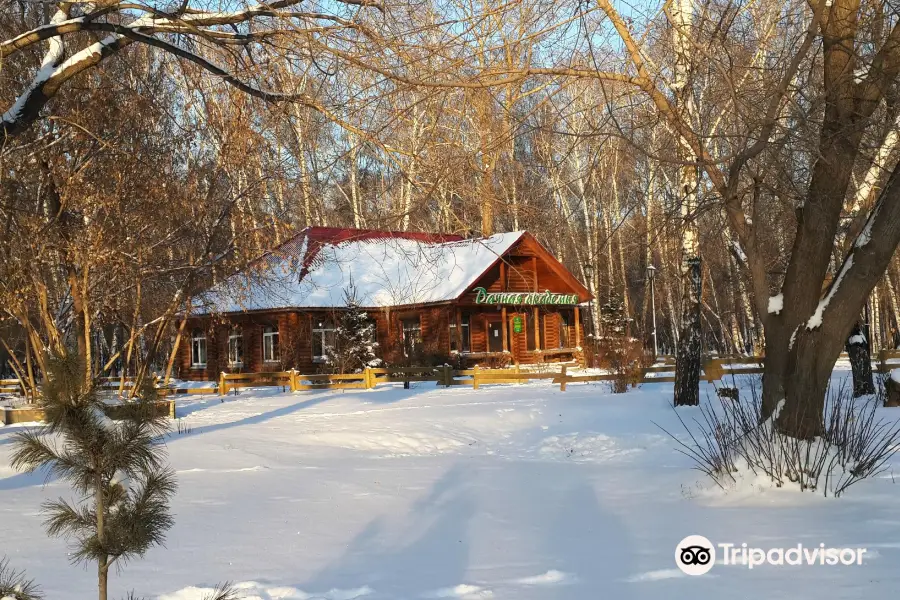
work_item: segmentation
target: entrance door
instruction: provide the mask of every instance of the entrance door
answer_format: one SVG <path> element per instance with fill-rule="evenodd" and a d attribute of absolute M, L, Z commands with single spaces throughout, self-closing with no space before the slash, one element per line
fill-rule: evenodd
<path fill-rule="evenodd" d="M 512 355 L 513 360 L 517 362 L 522 360 L 521 353 L 525 347 L 524 339 L 526 326 L 524 313 L 513 313 L 509 315 L 509 322 L 507 327 L 508 331 L 508 347 Z"/>
<path fill-rule="evenodd" d="M 492 321 L 488 323 L 487 335 L 488 333 L 488 352 L 503 352 L 502 325 L 500 321 Z"/>

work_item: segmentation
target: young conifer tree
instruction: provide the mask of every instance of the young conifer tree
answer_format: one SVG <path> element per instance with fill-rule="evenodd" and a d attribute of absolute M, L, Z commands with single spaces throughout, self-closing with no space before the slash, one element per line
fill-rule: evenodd
<path fill-rule="evenodd" d="M 7 560 L 4 558 L 0 560 L 0 600 L 43 600 L 44 597 L 37 585 L 32 580 L 26 579 L 24 572 L 14 570 L 9 564 Z"/>
<path fill-rule="evenodd" d="M 334 348 L 329 348 L 329 361 L 337 371 L 349 373 L 361 371 L 368 367 L 377 367 L 383 363 L 375 354 L 378 344 L 375 340 L 376 329 L 375 325 L 361 305 L 355 285 L 351 282 L 344 292 L 345 308 L 339 316 L 337 322 Z"/>
<path fill-rule="evenodd" d="M 176 488 L 174 473 L 167 465 L 163 441 L 168 428 L 166 417 L 154 413 L 155 390 L 146 385 L 137 401 L 125 405 L 124 419 L 114 422 L 106 415 L 109 409 L 99 397 L 93 385 L 85 382 L 83 364 L 73 354 L 63 357 L 49 357 L 43 402 L 46 413 L 46 425 L 18 433 L 14 439 L 12 467 L 27 472 L 45 469 L 49 477 L 55 476 L 69 482 L 78 499 L 73 502 L 61 499 L 43 504 L 47 531 L 52 536 L 62 536 L 71 542 L 73 563 L 96 562 L 99 600 L 107 600 L 109 569 L 141 556 L 151 547 L 162 543 L 173 522 L 169 509 L 169 500 Z"/>

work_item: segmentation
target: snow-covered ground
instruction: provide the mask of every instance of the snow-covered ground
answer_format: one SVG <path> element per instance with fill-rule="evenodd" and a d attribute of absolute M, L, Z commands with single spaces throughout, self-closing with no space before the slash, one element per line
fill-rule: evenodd
<path fill-rule="evenodd" d="M 213 396 L 179 398 L 178 412 L 189 432 L 172 435 L 168 449 L 181 486 L 173 507 L 177 517 L 165 549 L 156 548 L 112 578 L 112 598 L 133 589 L 140 595 L 168 600 L 197 600 L 203 588 L 225 580 L 239 581 L 248 597 L 266 599 L 570 599 L 827 598 L 895 598 L 900 584 L 900 489 L 890 474 L 860 484 L 839 500 L 801 492 L 746 489 L 726 495 L 711 489 L 654 422 L 674 432 L 680 431 L 670 403 L 673 384 L 647 384 L 624 395 L 611 395 L 608 384 L 570 384 L 566 393 L 548 383 L 447 390 L 423 383 L 411 390 L 387 387 L 367 391 L 282 393 L 278 390 L 247 390 L 223 400 Z M 42 500 L 71 495 L 65 484 L 15 472 L 8 467 L 12 427 L 0 428 L 0 553 L 40 582 L 50 600 L 93 597 L 94 572 L 68 564 L 65 542 L 45 537 L 39 507 Z M 861 566 L 717 567 L 700 578 L 682 575 L 673 561 L 676 544 L 689 534 L 701 534 L 714 541 L 765 547 L 807 545 L 865 547 L 868 551 Z M 703 383 L 703 399 L 714 392 Z M 681 411 L 688 420 L 697 409 Z"/>

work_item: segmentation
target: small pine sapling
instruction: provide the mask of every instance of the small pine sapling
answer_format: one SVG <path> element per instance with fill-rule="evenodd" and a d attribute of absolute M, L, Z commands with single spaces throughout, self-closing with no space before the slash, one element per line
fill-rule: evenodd
<path fill-rule="evenodd" d="M 218 585 L 211 591 L 202 596 L 201 600 L 240 600 L 244 597 L 234 585 L 228 582 Z M 132 592 L 125 597 L 125 600 L 151 600 L 137 596 Z M 6 600 L 1 597 L 0 600 Z"/>
<path fill-rule="evenodd" d="M 32 580 L 26 579 L 24 572 L 17 571 L 10 567 L 7 559 L 0 559 L 0 600 L 43 600 L 43 596 L 38 587 Z"/>
<path fill-rule="evenodd" d="M 93 385 L 85 382 L 80 358 L 69 356 L 47 358 L 48 375 L 44 390 L 45 425 L 15 434 L 11 465 L 20 471 L 31 472 L 41 469 L 68 482 L 79 499 L 73 502 L 61 499 L 44 503 L 45 524 L 49 535 L 63 537 L 71 543 L 73 563 L 97 563 L 99 600 L 107 600 L 109 568 L 143 556 L 150 547 L 161 544 L 173 522 L 169 509 L 169 500 L 176 488 L 174 473 L 167 464 L 163 441 L 168 429 L 167 418 L 154 411 L 155 391 L 141 390 L 145 396 L 125 405 L 121 421 L 114 422 L 107 416 L 108 408 L 98 396 Z"/>
<path fill-rule="evenodd" d="M 351 282 L 344 292 L 345 309 L 341 313 L 337 319 L 334 345 L 327 349 L 329 362 L 338 372 L 347 373 L 360 372 L 366 368 L 379 366 L 383 363 L 377 356 L 376 326 L 361 305 L 355 285 Z"/>

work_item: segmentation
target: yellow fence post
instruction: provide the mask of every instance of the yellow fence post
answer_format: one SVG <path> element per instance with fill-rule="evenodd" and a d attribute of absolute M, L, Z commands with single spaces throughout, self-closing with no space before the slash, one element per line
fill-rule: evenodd
<path fill-rule="evenodd" d="M 710 358 L 704 362 L 703 369 L 705 375 L 704 379 L 709 382 L 719 380 L 724 374 L 724 370 L 716 359 Z"/>
<path fill-rule="evenodd" d="M 515 364 L 515 372 L 516 376 L 520 375 L 520 365 L 518 361 L 516 361 Z M 517 379 L 516 383 L 520 385 L 521 381 L 518 377 L 515 379 Z"/>
<path fill-rule="evenodd" d="M 220 372 L 219 389 L 219 396 L 223 396 L 227 394 L 227 386 L 224 372 Z"/>
<path fill-rule="evenodd" d="M 478 379 L 478 371 L 479 369 L 477 363 L 473 368 L 473 389 L 477 390 L 479 388 Z"/>
<path fill-rule="evenodd" d="M 374 387 L 373 374 L 370 367 L 367 366 L 364 371 L 364 383 L 365 389 L 371 389 Z"/>
<path fill-rule="evenodd" d="M 566 391 L 567 368 L 568 367 L 564 364 L 562 367 L 560 382 L 560 391 Z"/>

